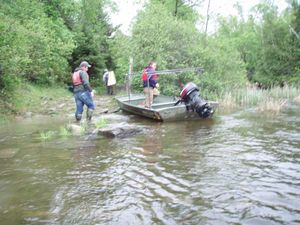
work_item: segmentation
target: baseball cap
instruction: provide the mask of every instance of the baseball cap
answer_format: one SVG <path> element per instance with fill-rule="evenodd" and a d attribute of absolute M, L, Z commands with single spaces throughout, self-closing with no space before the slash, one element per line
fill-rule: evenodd
<path fill-rule="evenodd" d="M 87 67 L 91 67 L 91 66 L 87 61 L 83 61 L 80 63 L 80 67 L 84 67 L 83 66 Z"/>

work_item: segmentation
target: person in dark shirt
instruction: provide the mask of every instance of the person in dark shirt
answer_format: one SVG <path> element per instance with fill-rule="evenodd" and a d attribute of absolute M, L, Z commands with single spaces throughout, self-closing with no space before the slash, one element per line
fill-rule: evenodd
<path fill-rule="evenodd" d="M 111 92 L 110 88 L 111 89 L 110 85 L 109 87 L 108 85 L 109 71 L 106 69 L 104 69 L 103 80 L 104 83 L 106 87 L 107 93 L 109 96 Z"/>
<path fill-rule="evenodd" d="M 75 117 L 78 122 L 81 120 L 83 111 L 84 109 L 84 105 L 86 105 L 88 109 L 87 110 L 87 119 L 89 122 L 92 118 L 93 111 L 95 108 L 94 101 L 93 103 L 93 98 L 94 92 L 90 85 L 89 80 L 89 76 L 87 72 L 88 70 L 91 66 L 88 62 L 84 61 L 82 61 L 79 67 L 75 69 L 75 70 L 72 76 L 73 90 L 76 106 L 76 108 Z"/>

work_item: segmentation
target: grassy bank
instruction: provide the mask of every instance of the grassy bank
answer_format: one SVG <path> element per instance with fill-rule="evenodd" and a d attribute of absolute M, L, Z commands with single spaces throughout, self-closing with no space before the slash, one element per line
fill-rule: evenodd
<path fill-rule="evenodd" d="M 19 115 L 23 116 L 29 113 L 34 113 L 48 114 L 52 107 L 53 108 L 69 111 L 71 111 L 62 105 L 66 102 L 73 98 L 71 93 L 64 87 L 55 86 L 51 87 L 44 87 L 27 84 L 25 84 L 21 87 L 19 87 L 9 99 L 0 98 L 0 124 L 14 118 Z M 287 86 L 283 88 L 277 87 L 265 90 L 253 88 L 255 87 L 225 91 L 218 99 L 214 98 L 210 98 L 218 101 L 220 104 L 218 111 L 220 113 L 229 112 L 238 109 L 254 107 L 261 112 L 271 114 L 278 114 L 285 107 L 287 103 L 291 101 L 296 104 L 300 104 L 300 89 L 296 87 Z M 96 93 L 100 96 L 105 93 L 105 88 L 99 86 Z"/>
<path fill-rule="evenodd" d="M 69 97 L 71 93 L 64 87 L 60 86 L 47 87 L 43 86 L 39 86 L 28 84 L 24 84 L 19 87 L 12 93 L 10 97 L 6 98 L 2 97 L 0 101 L 0 123 L 8 121 L 18 115 L 21 115 L 27 112 L 37 113 L 41 112 L 41 106 L 46 103 L 50 101 L 54 101 L 65 97 Z"/>

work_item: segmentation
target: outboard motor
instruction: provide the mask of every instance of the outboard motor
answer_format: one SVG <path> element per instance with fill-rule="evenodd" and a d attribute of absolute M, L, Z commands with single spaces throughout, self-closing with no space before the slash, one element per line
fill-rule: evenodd
<path fill-rule="evenodd" d="M 193 83 L 191 82 L 186 84 L 180 94 L 181 99 L 175 104 L 177 104 L 180 102 L 184 102 L 188 110 L 196 111 L 200 117 L 205 118 L 210 117 L 214 112 L 213 110 L 206 101 L 200 98 L 199 94 L 199 90 L 197 86 Z"/>

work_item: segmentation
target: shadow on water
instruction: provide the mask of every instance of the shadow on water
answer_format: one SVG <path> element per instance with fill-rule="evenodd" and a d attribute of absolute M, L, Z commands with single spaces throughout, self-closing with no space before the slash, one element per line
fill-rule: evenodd
<path fill-rule="evenodd" d="M 261 115 L 251 110 L 215 117 L 213 120 L 185 122 L 159 123 L 137 117 L 128 116 L 126 122 L 146 127 L 144 132 L 132 137 L 111 139 L 101 138 L 90 140 L 84 137 L 57 138 L 43 142 L 38 137 L 40 131 L 56 129 L 66 122 L 55 119 L 45 119 L 12 124 L 6 127 L 1 127 L 0 136 L 0 222 L 5 224 L 158 224 L 300 224 L 300 193 L 299 189 L 300 181 L 300 107 L 296 106 L 278 116 L 272 117 Z"/>

